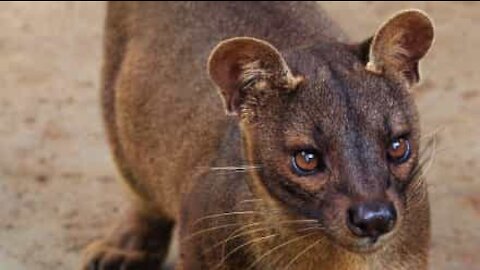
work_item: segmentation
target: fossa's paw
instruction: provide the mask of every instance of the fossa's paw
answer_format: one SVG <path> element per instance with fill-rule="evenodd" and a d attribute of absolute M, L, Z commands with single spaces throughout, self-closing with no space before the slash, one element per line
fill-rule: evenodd
<path fill-rule="evenodd" d="M 136 250 L 123 250 L 116 247 L 109 246 L 105 241 L 98 241 L 93 243 L 86 249 L 84 263 L 81 270 L 160 270 L 162 265 L 163 255 L 157 254 L 153 254 L 148 252 Z"/>
<path fill-rule="evenodd" d="M 168 250 L 173 223 L 164 220 L 143 215 L 139 215 L 135 212 L 129 212 L 111 233 L 105 238 L 90 244 L 85 251 L 84 256 L 84 262 L 81 269 L 84 270 L 160 270 Z"/>

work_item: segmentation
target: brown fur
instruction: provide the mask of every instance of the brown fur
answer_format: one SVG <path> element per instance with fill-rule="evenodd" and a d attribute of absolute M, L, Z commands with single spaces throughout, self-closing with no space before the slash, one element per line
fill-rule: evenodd
<path fill-rule="evenodd" d="M 314 3 L 273 2 L 133 3 L 109 3 L 106 23 L 103 104 L 106 127 L 116 161 L 135 198 L 133 210 L 111 235 L 93 244 L 86 252 L 84 269 L 159 269 L 169 244 L 172 227 L 176 223 L 180 229 L 180 248 L 179 269 L 381 269 L 426 269 L 430 232 L 428 199 L 425 183 L 418 175 L 420 154 L 418 117 L 408 88 L 418 80 L 418 61 L 427 52 L 433 38 L 433 29 L 427 17 L 416 11 L 405 12 L 385 24 L 374 37 L 359 45 L 346 45 L 344 35 Z M 391 201 L 397 209 L 399 218 L 394 230 L 381 238 L 376 244 L 366 244 L 351 234 L 345 224 L 347 208 L 353 203 L 372 199 Z M 292 151 L 302 147 L 317 147 L 325 159 L 328 170 L 312 176 L 300 177 L 294 174 L 289 164 Z M 412 144 L 412 157 L 402 165 L 392 165 L 385 158 L 384 151 L 390 137 L 407 135 Z M 238 116 L 227 116 L 208 74 L 219 89 L 227 112 Z"/>

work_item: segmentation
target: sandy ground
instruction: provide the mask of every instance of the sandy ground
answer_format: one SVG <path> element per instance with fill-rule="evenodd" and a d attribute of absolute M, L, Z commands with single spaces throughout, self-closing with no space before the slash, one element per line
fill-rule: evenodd
<path fill-rule="evenodd" d="M 78 269 L 81 250 L 88 242 L 102 234 L 125 207 L 120 186 L 115 180 L 117 176 L 105 141 L 98 102 L 99 75 L 104 3 L 21 3 L 5 2 L 0 4 L 0 270 L 33 270 Z M 425 134 L 440 129 L 435 163 L 428 172 L 433 212 L 433 232 L 432 269 L 480 269 L 480 233 L 480 141 L 480 77 L 477 73 L 480 43 L 480 3 L 327 3 L 323 5 L 355 40 L 362 40 L 370 34 L 389 16 L 400 9 L 416 7 L 428 12 L 436 23 L 436 41 L 433 49 L 422 64 L 424 82 L 415 90 Z"/>

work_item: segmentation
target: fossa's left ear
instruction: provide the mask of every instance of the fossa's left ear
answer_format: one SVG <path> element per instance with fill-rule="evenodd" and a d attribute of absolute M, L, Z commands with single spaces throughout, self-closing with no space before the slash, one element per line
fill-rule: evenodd
<path fill-rule="evenodd" d="M 393 76 L 406 82 L 408 86 L 412 86 L 418 82 L 420 78 L 418 68 L 419 60 L 424 57 L 433 43 L 434 35 L 434 29 L 433 24 L 429 17 L 423 12 L 418 10 L 407 10 L 397 14 L 381 26 L 374 36 L 367 41 L 363 46 L 368 46 L 368 55 L 365 69 L 378 74 L 384 74 L 387 76 Z"/>

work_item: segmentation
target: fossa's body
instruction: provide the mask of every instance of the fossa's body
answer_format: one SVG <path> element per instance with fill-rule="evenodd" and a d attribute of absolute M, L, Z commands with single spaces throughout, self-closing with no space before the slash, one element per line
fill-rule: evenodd
<path fill-rule="evenodd" d="M 106 24 L 102 100 L 108 136 L 119 168 L 134 197 L 134 204 L 125 221 L 107 238 L 92 245 L 87 253 L 86 269 L 124 269 L 159 269 L 170 241 L 171 231 L 175 223 L 180 229 L 180 248 L 179 269 L 373 269 L 426 269 L 429 240 L 429 210 L 425 184 L 411 176 L 418 167 L 418 119 L 408 90 L 418 79 L 417 64 L 430 45 L 433 34 L 428 18 L 418 11 L 407 12 L 365 44 L 345 45 L 346 37 L 315 3 L 264 2 L 215 2 L 189 3 L 157 2 L 153 3 L 109 3 Z M 409 161 L 383 166 L 377 137 L 392 133 L 408 137 Z M 394 213 L 373 222 L 359 224 L 355 219 L 365 206 L 374 204 L 372 214 Z M 408 37 L 392 43 L 397 32 Z M 391 49 L 399 41 L 405 47 Z M 378 131 L 397 125 L 397 130 Z M 361 210 L 351 210 L 358 204 Z M 400 52 L 399 57 L 388 55 Z M 307 168 L 315 161 L 315 168 Z M 319 147 L 324 142 L 330 147 Z"/>

